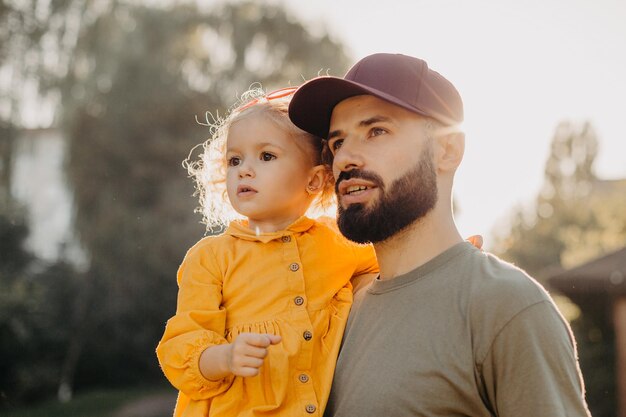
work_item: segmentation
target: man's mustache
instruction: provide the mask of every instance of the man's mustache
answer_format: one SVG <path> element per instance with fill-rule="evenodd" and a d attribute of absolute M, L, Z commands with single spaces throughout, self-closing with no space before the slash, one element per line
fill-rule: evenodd
<path fill-rule="evenodd" d="M 339 175 L 335 184 L 335 193 L 338 194 L 339 192 L 339 186 L 342 181 L 351 179 L 356 178 L 366 180 L 375 184 L 378 188 L 383 189 L 384 187 L 383 181 L 381 177 L 374 173 L 368 171 L 364 171 L 359 169 L 354 169 L 347 171 L 341 171 Z"/>

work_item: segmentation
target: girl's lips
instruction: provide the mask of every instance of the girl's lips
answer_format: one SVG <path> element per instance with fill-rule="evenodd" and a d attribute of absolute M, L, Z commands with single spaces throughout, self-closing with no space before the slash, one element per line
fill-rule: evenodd
<path fill-rule="evenodd" d="M 242 196 L 246 196 L 251 195 L 257 193 L 257 190 L 247 185 L 239 185 L 237 188 L 237 195 Z"/>

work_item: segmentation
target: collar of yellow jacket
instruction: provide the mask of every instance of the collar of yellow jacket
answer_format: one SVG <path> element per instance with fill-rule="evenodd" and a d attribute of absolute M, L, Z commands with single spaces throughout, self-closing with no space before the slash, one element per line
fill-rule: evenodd
<path fill-rule="evenodd" d="M 296 233 L 306 232 L 314 225 L 315 221 L 303 215 L 284 230 L 266 233 L 257 233 L 256 231 L 249 228 L 247 220 L 238 220 L 232 221 L 224 233 L 241 239 L 252 241 L 257 241 L 265 243 Z"/>

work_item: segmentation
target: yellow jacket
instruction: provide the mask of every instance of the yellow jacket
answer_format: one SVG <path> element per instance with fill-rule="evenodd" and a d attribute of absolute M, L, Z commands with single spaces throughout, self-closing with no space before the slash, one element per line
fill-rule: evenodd
<path fill-rule="evenodd" d="M 339 347 L 352 300 L 351 277 L 379 271 L 372 247 L 351 243 L 338 233 L 334 221 L 322 222 L 302 217 L 284 231 L 257 235 L 242 222 L 233 222 L 223 235 L 204 238 L 189 250 L 178 272 L 179 294 L 176 314 L 168 322 L 162 339 L 157 348 L 157 356 L 167 378 L 180 392 L 174 416 L 309 416 L 322 414 L 329 394 Z M 271 347 L 258 376 L 246 378 L 232 376 L 216 382 L 205 379 L 201 374 L 198 366 L 200 354 L 210 346 L 232 342 L 242 331 L 282 335 L 282 342 Z"/>

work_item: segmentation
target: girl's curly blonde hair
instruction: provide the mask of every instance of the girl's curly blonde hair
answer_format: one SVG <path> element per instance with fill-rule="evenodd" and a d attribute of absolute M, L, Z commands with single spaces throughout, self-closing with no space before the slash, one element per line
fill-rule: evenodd
<path fill-rule="evenodd" d="M 226 160 L 225 155 L 227 138 L 230 128 L 234 122 L 239 121 L 256 114 L 262 114 L 281 128 L 285 130 L 298 145 L 304 148 L 311 157 L 314 165 L 324 165 L 326 169 L 326 180 L 322 191 L 313 202 L 309 211 L 326 213 L 335 203 L 334 180 L 329 166 L 322 159 L 323 147 L 321 139 L 298 128 L 288 118 L 288 106 L 291 96 L 267 100 L 265 90 L 257 86 L 246 91 L 227 113 L 226 117 L 213 116 L 209 113 L 206 114 L 206 123 L 200 123 L 210 128 L 210 137 L 204 142 L 195 146 L 182 164 L 187 170 L 190 178 L 194 179 L 196 190 L 194 195 L 199 198 L 200 206 L 195 210 L 203 215 L 202 221 L 210 232 L 219 230 L 233 220 L 243 217 L 234 210 L 228 199 L 226 189 Z M 193 155 L 200 148 L 199 156 Z"/>

